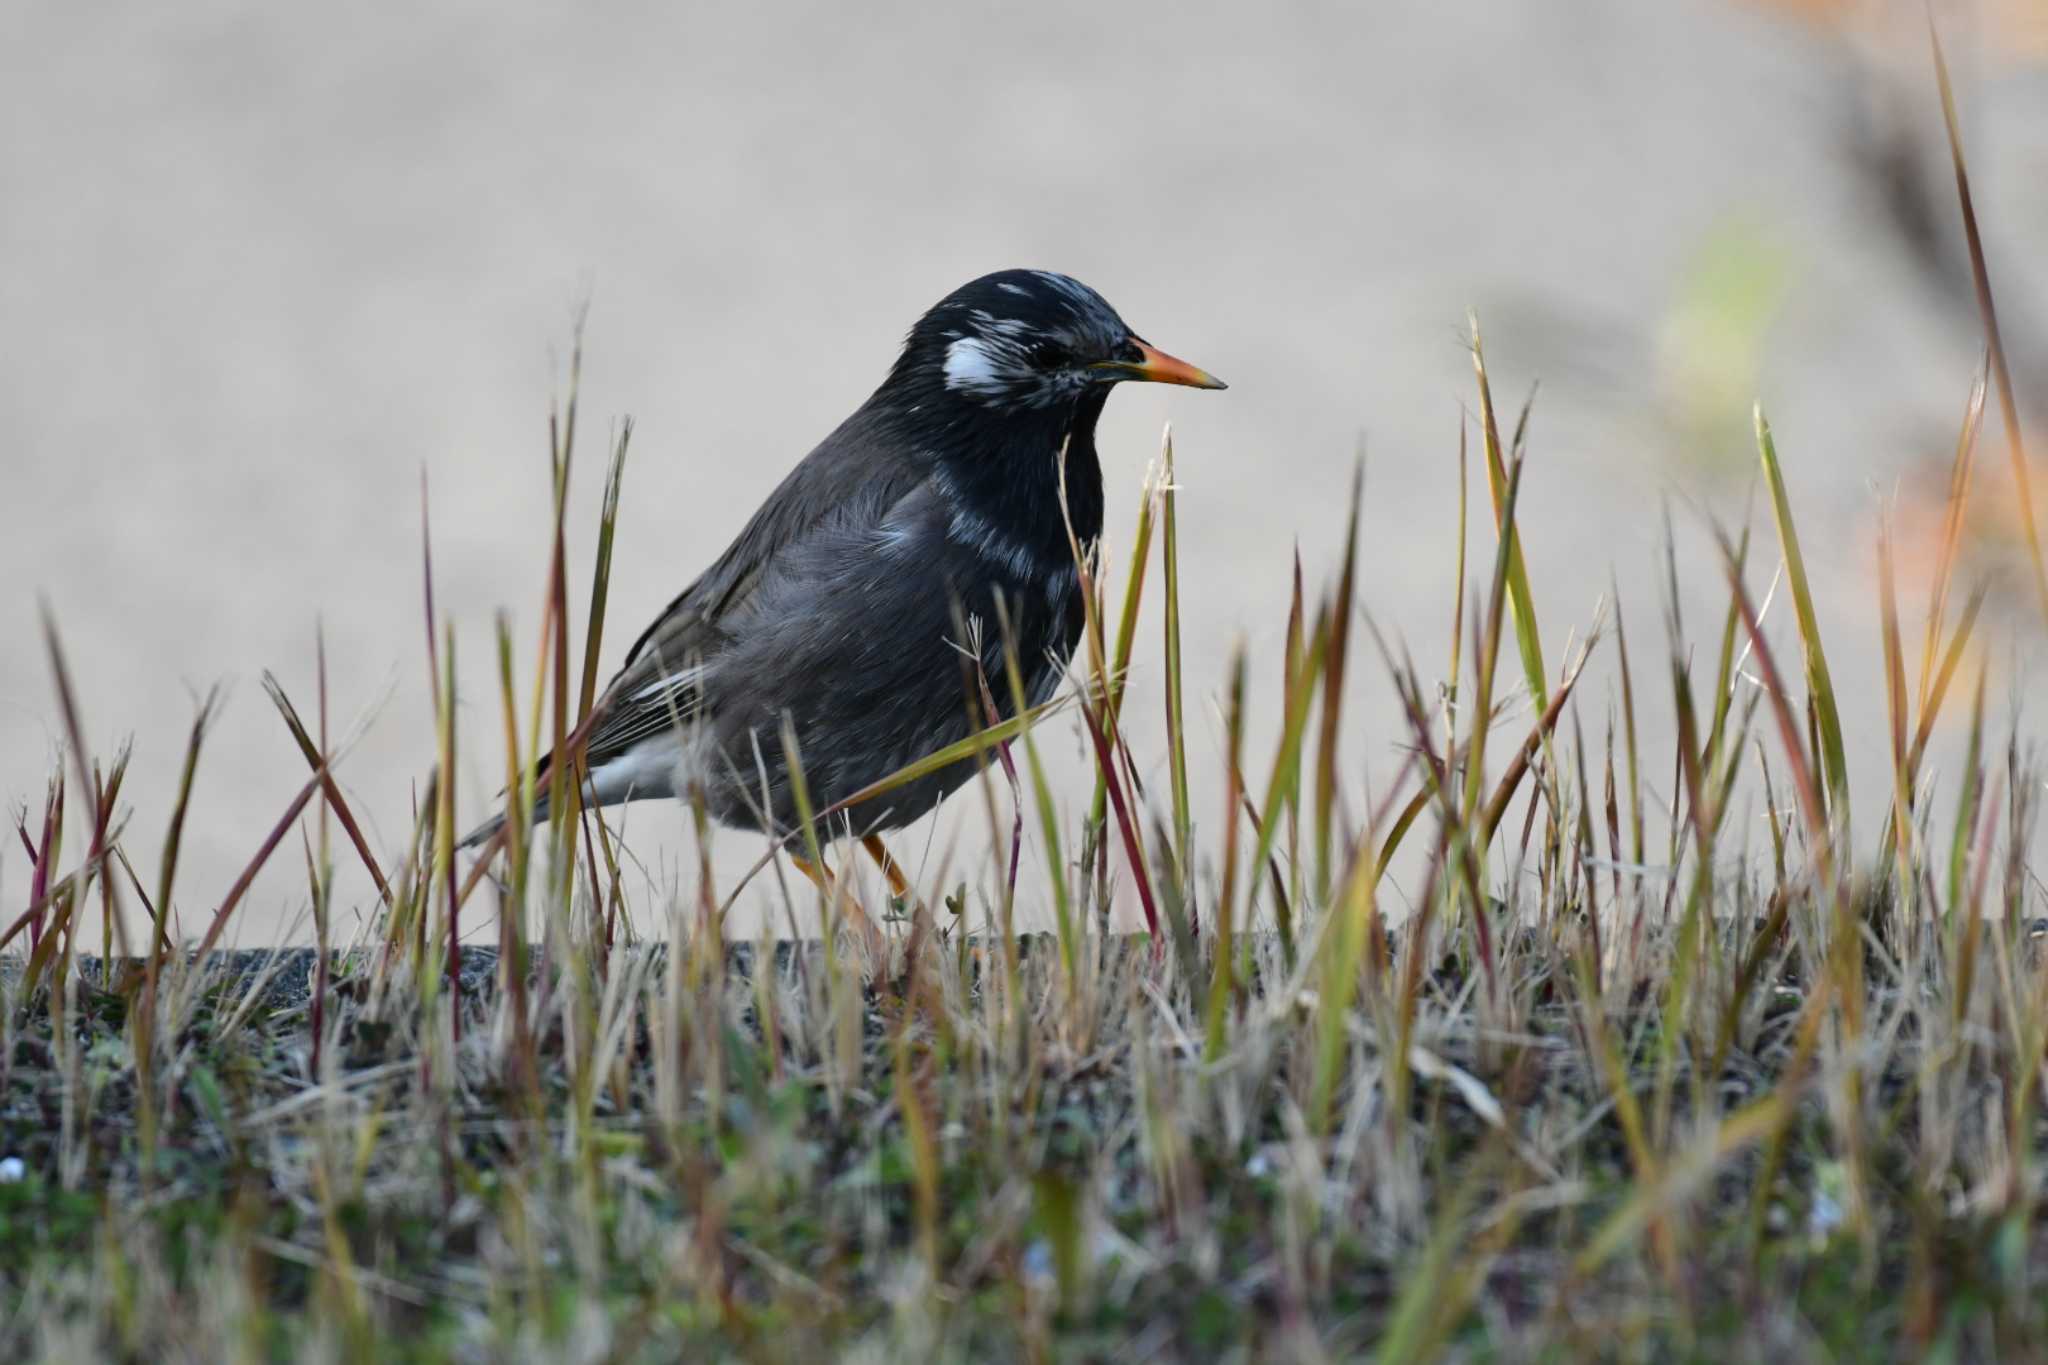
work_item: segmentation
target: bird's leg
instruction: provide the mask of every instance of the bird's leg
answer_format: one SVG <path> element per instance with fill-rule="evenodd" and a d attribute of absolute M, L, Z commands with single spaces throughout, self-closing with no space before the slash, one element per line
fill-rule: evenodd
<path fill-rule="evenodd" d="M 879 836 L 873 833 L 862 837 L 861 842 L 866 851 L 883 873 L 888 882 L 893 897 L 902 901 L 908 897 L 910 888 L 907 878 Z"/>
<path fill-rule="evenodd" d="M 819 863 L 815 864 L 802 856 L 791 854 L 790 861 L 820 892 L 827 895 L 831 894 L 832 882 L 829 866 L 823 863 L 822 856 Z"/>
<path fill-rule="evenodd" d="M 841 897 L 835 884 L 836 880 L 821 853 L 819 861 L 815 863 L 800 855 L 790 853 L 790 861 L 819 891 L 827 900 L 842 906 L 860 934 L 872 949 L 880 944 L 880 935 L 873 922 L 851 894 Z"/>

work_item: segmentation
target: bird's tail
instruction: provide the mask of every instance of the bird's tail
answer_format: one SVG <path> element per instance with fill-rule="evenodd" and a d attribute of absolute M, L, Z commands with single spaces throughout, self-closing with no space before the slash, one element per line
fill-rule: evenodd
<path fill-rule="evenodd" d="M 458 850 L 465 850 L 477 847 L 494 837 L 505 824 L 505 817 L 501 814 L 492 817 L 461 839 L 456 846 Z"/>
<path fill-rule="evenodd" d="M 495 837 L 506 823 L 507 815 L 501 812 L 482 823 L 459 841 L 456 846 L 458 850 L 467 850 L 483 845 Z M 547 791 L 543 789 L 536 793 L 532 819 L 535 824 L 547 820 L 549 811 L 549 801 Z"/>

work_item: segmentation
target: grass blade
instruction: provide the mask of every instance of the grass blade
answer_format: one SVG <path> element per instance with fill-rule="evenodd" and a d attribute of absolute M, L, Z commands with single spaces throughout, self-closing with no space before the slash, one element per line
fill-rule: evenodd
<path fill-rule="evenodd" d="M 1822 642 L 1810 584 L 1770 426 L 1759 403 L 1754 409 L 1754 423 L 1761 461 L 1770 494 L 1805 660 L 1809 697 L 1820 738 L 1819 758 L 1831 817 L 1846 823 L 1850 806 L 1846 757 L 1835 692 Z M 1762 641 L 1752 633 L 1760 651 Z"/>
<path fill-rule="evenodd" d="M 2048 569 L 2038 531 L 2029 470 L 2016 399 L 1970 187 L 1952 85 L 1931 7 L 1928 14 L 1931 47 L 1978 307 L 1983 321 L 1992 371 L 1997 379 L 2002 416 L 2005 424 L 2016 499 L 2023 524 L 2036 593 L 2044 618 L 2048 621 Z"/>
<path fill-rule="evenodd" d="M 1505 547 L 1505 574 L 1517 642 L 1531 696 L 1539 710 L 1547 705 L 1546 673 L 1531 592 L 1518 531 L 1513 519 L 1507 463 L 1503 453 L 1476 313 L 1470 317 L 1470 341 L 1481 400 L 1482 434 L 1489 490 L 1493 501 L 1497 530 Z"/>

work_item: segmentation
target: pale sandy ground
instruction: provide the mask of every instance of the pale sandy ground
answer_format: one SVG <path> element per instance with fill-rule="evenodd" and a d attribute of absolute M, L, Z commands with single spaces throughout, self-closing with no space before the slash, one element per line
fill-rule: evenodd
<path fill-rule="evenodd" d="M 222 680 L 233 692 L 203 764 L 181 880 L 180 917 L 195 929 L 305 775 L 257 680 L 270 667 L 310 706 L 315 621 L 326 625 L 338 719 L 390 697 L 343 773 L 389 859 L 430 751 L 419 585 L 419 471 L 431 478 L 440 602 L 459 629 L 469 728 L 464 805 L 478 816 L 496 784 L 490 614 L 509 605 L 529 658 L 541 575 L 546 408 L 577 299 L 593 296 L 574 560 L 583 578 L 606 422 L 636 416 L 606 666 L 804 450 L 873 387 L 912 317 L 961 279 L 1012 263 L 1061 267 L 1099 286 L 1147 336 L 1230 379 L 1230 393 L 1122 392 L 1102 432 L 1115 526 L 1125 527 L 1164 418 L 1180 433 L 1200 809 L 1215 807 L 1213 695 L 1233 641 L 1254 649 L 1254 738 L 1269 734 L 1288 557 L 1297 541 L 1314 578 L 1334 565 L 1347 475 L 1361 436 L 1371 454 L 1364 561 L 1368 605 L 1436 673 L 1445 649 L 1458 414 L 1472 392 L 1461 323 L 1479 308 L 1504 396 L 1542 379 L 1524 520 L 1553 663 L 1615 573 L 1631 609 L 1639 679 L 1656 676 L 1658 501 L 1673 499 L 1694 631 L 1710 649 L 1717 574 L 1696 508 L 1739 514 L 1754 465 L 1745 425 L 1752 392 L 1772 409 L 1845 689 L 1866 807 L 1883 801 L 1870 548 L 1880 497 L 1945 457 L 1978 348 L 1940 161 L 1922 178 L 1941 237 L 1918 253 L 1870 164 L 1888 119 L 1936 133 L 1933 85 L 1917 48 L 1888 64 L 1824 32 L 1729 3 L 1125 7 L 1043 1 L 1002 11 L 923 5 L 582 6 L 551 18 L 494 4 L 417 6 L 399 23 L 346 7 L 17 5 L 0 37 L 0 799 L 38 803 L 59 732 L 35 615 L 42 594 L 59 617 L 94 745 L 135 737 L 133 852 L 151 867 L 195 692 Z M 1955 23 L 1955 49 L 1986 227 L 2023 383 L 2039 394 L 2048 345 L 2048 79 L 2013 44 Z M 1393 772 L 1399 731 L 1376 667 L 1360 666 L 1353 797 Z M 295 844 L 249 905 L 238 937 L 263 942 L 292 926 L 305 901 Z M 1722 341 L 1686 304 L 1718 267 L 1761 293 L 1755 325 Z M 671 809 L 637 807 L 631 827 L 658 877 L 688 850 Z M 0 853 L 0 909 L 24 903 L 26 866 L 10 830 Z M 1139 752 L 1158 753 L 1157 675 L 1136 679 Z M 2003 656 L 1992 694 L 2002 716 L 2026 690 Z M 2000 445 L 1987 444 L 1987 497 L 2010 504 Z M 1612 696 L 1604 671 L 1583 692 L 1595 732 Z M 1072 773 L 1079 743 L 1064 724 L 1046 742 Z M 727 876 L 757 850 L 729 837 L 718 855 Z M 364 881 L 344 864 L 344 900 L 360 904 Z"/>

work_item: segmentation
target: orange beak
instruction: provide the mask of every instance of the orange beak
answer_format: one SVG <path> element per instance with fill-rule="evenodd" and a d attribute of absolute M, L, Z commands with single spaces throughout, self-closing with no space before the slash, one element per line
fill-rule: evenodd
<path fill-rule="evenodd" d="M 1201 369 L 1157 349 L 1134 336 L 1131 340 L 1141 355 L 1141 359 L 1134 362 L 1116 361 L 1100 362 L 1090 367 L 1115 380 L 1126 379 L 1174 384 L 1212 390 L 1224 390 L 1227 385 Z"/>

